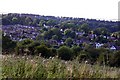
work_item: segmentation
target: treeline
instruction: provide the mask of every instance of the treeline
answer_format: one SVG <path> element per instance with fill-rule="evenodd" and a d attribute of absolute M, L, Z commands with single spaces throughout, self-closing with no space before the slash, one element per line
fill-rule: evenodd
<path fill-rule="evenodd" d="M 89 28 L 94 30 L 94 29 L 102 27 L 106 28 L 108 31 L 113 32 L 119 31 L 120 29 L 118 22 L 106 21 L 103 20 L 103 21 L 98 20 L 94 19 L 77 18 L 69 17 L 62 17 L 46 16 L 41 15 L 25 14 L 10 13 L 8 14 L 2 14 L 2 24 L 5 25 L 12 25 L 19 24 L 29 26 L 35 26 L 39 27 L 38 26 L 42 27 L 44 24 L 50 26 L 56 26 L 61 28 L 65 27 L 64 28 L 67 26 L 68 27 L 72 27 L 74 30 L 75 28 L 78 29 L 83 23 L 87 23 L 89 26 Z"/>
<path fill-rule="evenodd" d="M 42 57 L 47 58 L 58 56 L 58 58 L 62 59 L 63 60 L 71 60 L 76 59 L 80 62 L 86 61 L 90 64 L 97 64 L 95 63 L 102 65 L 106 65 L 111 66 L 120 67 L 120 50 L 116 51 L 112 51 L 108 49 L 102 48 L 97 48 L 99 49 L 88 47 L 87 47 L 84 49 L 83 50 L 81 46 L 77 46 L 75 45 L 71 47 L 64 45 L 62 45 L 58 48 L 54 48 L 48 44 L 43 41 L 35 41 L 28 39 L 18 42 L 15 42 L 11 40 L 10 39 L 8 36 L 3 36 L 3 48 L 2 50 L 3 54 L 7 54 L 24 55 L 38 55 Z"/>

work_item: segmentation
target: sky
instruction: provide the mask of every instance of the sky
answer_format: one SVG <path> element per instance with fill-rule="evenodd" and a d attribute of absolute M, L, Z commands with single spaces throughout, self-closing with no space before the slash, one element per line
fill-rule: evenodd
<path fill-rule="evenodd" d="M 0 13 L 23 13 L 38 14 L 48 16 L 52 16 L 73 17 L 85 18 L 94 19 L 106 20 L 110 20 L 115 21 L 113 20 L 118 20 L 118 4 L 119 0 L 0 0 Z"/>

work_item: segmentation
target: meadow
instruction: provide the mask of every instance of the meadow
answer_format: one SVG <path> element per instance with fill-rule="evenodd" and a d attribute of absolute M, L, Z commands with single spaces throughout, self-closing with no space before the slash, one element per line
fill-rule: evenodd
<path fill-rule="evenodd" d="M 43 58 L 39 56 L 23 56 L 7 55 L 3 55 L 2 58 L 2 76 L 0 77 L 5 78 L 27 78 L 31 79 L 36 78 L 45 78 L 43 79 L 52 78 L 63 78 L 67 79 L 72 78 L 120 78 L 120 68 L 112 67 L 104 66 L 106 65 L 101 66 L 97 64 L 91 65 L 84 62 L 79 63 L 77 59 L 75 59 L 71 61 L 65 61 L 60 59 L 56 56 L 57 57 L 51 57 L 48 59 Z"/>

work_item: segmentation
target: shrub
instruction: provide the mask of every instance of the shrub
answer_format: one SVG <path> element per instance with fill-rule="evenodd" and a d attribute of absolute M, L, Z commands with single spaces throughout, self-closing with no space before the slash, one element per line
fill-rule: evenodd
<path fill-rule="evenodd" d="M 84 51 L 81 51 L 78 57 L 79 62 L 80 62 L 90 59 L 89 54 L 88 56 L 88 52 L 87 52 L 83 50 Z"/>
<path fill-rule="evenodd" d="M 25 54 L 25 53 L 29 54 L 30 52 L 28 48 L 33 42 L 33 40 L 27 39 L 19 42 L 17 42 L 17 45 L 15 49 L 15 50 L 17 54 Z"/>
<path fill-rule="evenodd" d="M 72 49 L 75 56 L 78 56 L 78 53 L 83 49 L 79 46 L 75 46 L 77 45 L 73 46 L 72 46 L 71 50 Z"/>
<path fill-rule="evenodd" d="M 109 65 L 110 63 L 110 61 L 111 51 L 107 49 L 103 48 L 101 48 L 97 49 L 97 50 L 99 54 L 98 59 L 97 57 L 97 62 L 101 65 Z"/>
<path fill-rule="evenodd" d="M 29 44 L 28 49 L 29 50 L 31 55 L 35 55 L 36 53 L 35 52 L 35 48 L 41 44 L 38 42 L 31 42 L 33 43 Z"/>
<path fill-rule="evenodd" d="M 53 56 L 57 55 L 57 50 L 55 48 L 51 48 L 52 53 L 52 57 Z"/>
<path fill-rule="evenodd" d="M 88 54 L 90 57 L 92 62 L 95 62 L 99 56 L 100 52 L 98 49 L 92 48 L 88 48 L 90 49 L 87 49 Z"/>
<path fill-rule="evenodd" d="M 58 57 L 64 60 L 71 60 L 73 57 L 73 53 L 71 49 L 69 47 L 65 46 L 61 46 L 58 50 Z"/>
<path fill-rule="evenodd" d="M 39 45 L 41 46 L 37 46 L 35 52 L 37 54 L 41 54 L 41 56 L 45 58 L 50 58 L 48 57 L 53 56 L 52 53 L 51 49 L 47 47 L 44 45 Z"/>
<path fill-rule="evenodd" d="M 106 53 L 101 53 L 98 58 L 97 61 L 100 65 L 108 65 L 109 63 L 109 55 Z"/>
<path fill-rule="evenodd" d="M 117 51 L 115 52 L 111 55 L 110 64 L 112 66 L 120 67 L 120 51 Z"/>
<path fill-rule="evenodd" d="M 2 50 L 3 52 L 10 51 L 10 52 L 13 51 L 16 46 L 16 42 L 12 41 L 9 36 L 4 36 L 2 33 Z"/>

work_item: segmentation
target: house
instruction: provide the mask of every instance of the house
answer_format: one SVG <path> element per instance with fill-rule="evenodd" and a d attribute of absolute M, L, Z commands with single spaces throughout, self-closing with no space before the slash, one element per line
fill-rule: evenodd
<path fill-rule="evenodd" d="M 103 44 L 97 43 L 95 43 L 96 47 L 97 48 L 101 48 L 99 47 L 103 46 Z"/>
<path fill-rule="evenodd" d="M 116 50 L 116 48 L 117 47 L 114 46 L 110 47 L 110 50 Z"/>

